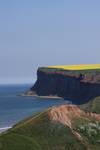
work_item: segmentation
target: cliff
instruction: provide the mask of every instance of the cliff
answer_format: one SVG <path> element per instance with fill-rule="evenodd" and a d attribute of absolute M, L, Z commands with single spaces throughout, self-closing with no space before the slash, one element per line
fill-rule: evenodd
<path fill-rule="evenodd" d="M 89 100 L 100 95 L 100 69 L 81 70 L 68 70 L 60 69 L 50 68 L 46 67 L 48 68 L 39 68 L 37 71 L 37 80 L 33 87 L 31 88 L 31 92 L 40 96 L 56 96 L 71 100 L 72 102 L 79 103 L 84 103 Z"/>

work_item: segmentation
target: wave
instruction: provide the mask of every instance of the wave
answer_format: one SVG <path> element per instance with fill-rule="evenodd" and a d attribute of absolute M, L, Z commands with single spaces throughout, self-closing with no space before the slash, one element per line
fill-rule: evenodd
<path fill-rule="evenodd" d="M 8 127 L 4 127 L 0 128 L 0 133 L 9 129 L 13 127 L 9 126 Z"/>

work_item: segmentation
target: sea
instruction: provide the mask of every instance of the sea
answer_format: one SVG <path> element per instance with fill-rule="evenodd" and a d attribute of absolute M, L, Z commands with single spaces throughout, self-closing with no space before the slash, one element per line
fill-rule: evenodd
<path fill-rule="evenodd" d="M 22 94 L 29 90 L 32 85 L 30 84 L 10 84 L 8 85 L 0 85 L 0 133 L 10 128 L 17 123 L 24 119 L 37 113 L 43 111 L 43 110 L 48 108 L 49 107 L 56 105 L 68 103 L 68 101 L 67 100 L 55 99 L 43 99 L 32 97 L 25 97 L 20 95 Z"/>

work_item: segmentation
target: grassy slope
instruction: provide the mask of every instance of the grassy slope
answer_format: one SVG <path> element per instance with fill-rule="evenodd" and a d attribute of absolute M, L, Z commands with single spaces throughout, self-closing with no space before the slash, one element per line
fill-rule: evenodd
<path fill-rule="evenodd" d="M 68 150 L 86 150 L 86 147 L 79 141 L 76 138 L 72 133 L 69 128 L 65 127 L 65 126 L 58 123 L 56 123 L 50 122 L 46 112 L 41 114 L 34 119 L 35 118 L 30 118 L 30 119 L 25 121 L 20 124 L 19 124 L 9 131 L 8 133 L 1 135 L 0 140 L 0 150 Z"/>
<path fill-rule="evenodd" d="M 98 113 L 100 114 L 100 96 L 98 97 L 97 97 L 94 99 L 85 104 L 81 105 L 80 106 L 81 109 L 91 112 Z"/>
<path fill-rule="evenodd" d="M 59 123 L 55 123 L 50 121 L 47 114 L 47 111 L 44 112 L 40 113 L 39 114 L 35 116 L 25 120 L 15 126 L 6 133 L 1 135 L 0 138 L 0 150 L 86 150 L 90 147 L 91 150 L 99 150 L 99 148 L 100 144 L 94 142 L 92 141 L 96 141 L 93 138 L 91 143 L 91 137 L 89 140 L 88 137 L 86 134 L 80 133 L 81 134 L 83 138 L 83 142 L 79 141 L 72 133 L 70 129 Z M 79 126 L 87 124 L 91 122 L 90 118 L 89 120 L 82 118 L 81 119 L 75 120 L 73 123 L 73 127 L 77 132 L 77 130 Z M 91 102 L 85 105 L 86 106 L 80 106 L 83 108 L 87 110 L 87 106 L 90 111 L 95 104 L 95 109 L 94 107 L 93 112 L 94 110 L 96 111 L 98 106 L 98 111 L 100 112 L 100 106 L 99 108 L 98 105 L 100 100 L 100 98 L 97 98 L 93 103 L 92 107 L 90 106 Z M 100 138 L 100 134 L 99 133 L 98 138 Z"/>

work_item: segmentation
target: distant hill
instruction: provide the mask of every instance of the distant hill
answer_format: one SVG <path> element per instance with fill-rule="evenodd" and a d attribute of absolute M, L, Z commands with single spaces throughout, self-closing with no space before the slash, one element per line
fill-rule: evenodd
<path fill-rule="evenodd" d="M 21 122 L 5 133 L 0 136 L 0 150 L 99 150 L 100 146 L 100 114 L 92 113 L 87 111 L 86 112 L 79 108 L 78 106 L 68 104 L 70 105 L 65 105 L 55 106 L 48 109 L 43 112 L 40 113 Z M 93 112 L 97 110 L 97 107 L 98 107 L 98 112 L 100 112 L 100 107 L 96 106 L 100 100 L 100 98 L 97 99 L 99 100 L 94 100 L 93 104 L 92 102 L 92 107 L 90 107 L 90 103 L 86 103 L 86 111 L 89 107 L 89 111 L 95 106 Z"/>

